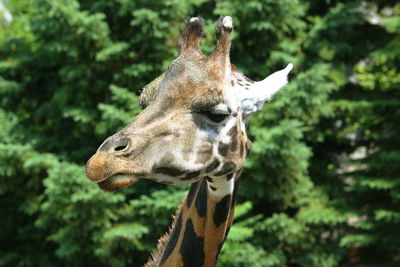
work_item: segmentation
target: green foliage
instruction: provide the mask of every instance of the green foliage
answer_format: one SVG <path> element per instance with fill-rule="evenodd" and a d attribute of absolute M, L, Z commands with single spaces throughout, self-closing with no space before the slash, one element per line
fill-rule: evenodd
<path fill-rule="evenodd" d="M 231 15 L 236 23 L 231 54 L 232 62 L 250 78 L 259 79 L 291 62 L 295 65 L 289 85 L 251 119 L 248 132 L 253 142 L 253 150 L 246 162 L 240 188 L 235 220 L 219 259 L 219 266 L 398 266 L 400 259 L 400 209 L 400 142 L 399 138 L 400 104 L 399 96 L 400 80 L 400 5 L 395 1 L 301 1 L 295 0 L 273 1 L 268 0 L 228 1 L 192 0 L 142 1 L 120 0 L 14 0 L 4 2 L 13 15 L 13 24 L 0 26 L 0 206 L 4 215 L 0 223 L 0 266 L 141 266 L 155 247 L 157 240 L 167 229 L 175 210 L 183 198 L 188 187 L 173 187 L 142 181 L 119 193 L 104 193 L 86 178 L 83 165 L 104 139 L 129 123 L 139 112 L 138 95 L 141 88 L 163 72 L 177 53 L 176 44 L 185 19 L 194 15 L 203 15 L 207 24 L 202 42 L 203 52 L 210 53 L 214 48 L 216 18 L 221 14 Z"/>

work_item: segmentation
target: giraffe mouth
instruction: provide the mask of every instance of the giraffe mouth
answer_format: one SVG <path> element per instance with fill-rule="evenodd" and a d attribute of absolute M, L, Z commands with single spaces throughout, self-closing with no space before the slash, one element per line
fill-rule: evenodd
<path fill-rule="evenodd" d="M 118 173 L 104 180 L 97 184 L 103 191 L 110 192 L 114 192 L 121 189 L 126 187 L 136 182 L 139 178 L 136 177 L 130 174 L 126 174 Z"/>

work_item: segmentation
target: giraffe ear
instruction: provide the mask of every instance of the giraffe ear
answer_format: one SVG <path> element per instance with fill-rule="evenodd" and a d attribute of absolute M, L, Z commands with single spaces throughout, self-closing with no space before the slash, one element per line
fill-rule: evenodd
<path fill-rule="evenodd" d="M 243 90 L 243 93 L 241 101 L 241 106 L 242 112 L 244 117 L 247 117 L 257 111 L 262 109 L 264 102 L 270 100 L 272 96 L 282 88 L 288 83 L 287 77 L 289 73 L 293 68 L 293 64 L 289 63 L 286 68 L 276 72 L 270 75 L 262 81 L 252 83 L 248 90 Z"/>

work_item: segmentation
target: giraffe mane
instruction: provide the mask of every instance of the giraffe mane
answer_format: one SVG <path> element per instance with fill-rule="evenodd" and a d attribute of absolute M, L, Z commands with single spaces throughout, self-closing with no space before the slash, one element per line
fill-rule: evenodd
<path fill-rule="evenodd" d="M 148 261 L 143 267 L 156 267 L 160 265 L 161 259 L 164 253 L 172 231 L 175 227 L 177 220 L 177 219 L 181 212 L 183 208 L 183 204 L 181 204 L 178 208 L 175 215 L 174 215 L 172 219 L 172 223 L 170 225 L 168 230 L 158 241 L 157 247 L 154 249 Z"/>

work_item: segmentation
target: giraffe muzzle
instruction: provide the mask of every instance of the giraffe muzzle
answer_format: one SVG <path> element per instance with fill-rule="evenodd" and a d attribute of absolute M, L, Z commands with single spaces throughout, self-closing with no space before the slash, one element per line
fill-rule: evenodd
<path fill-rule="evenodd" d="M 118 163 L 118 161 L 107 152 L 98 152 L 92 156 L 87 163 L 86 168 L 86 174 L 89 179 L 94 182 L 98 184 L 101 189 L 108 192 L 112 192 L 130 185 L 136 182 L 139 178 L 140 174 L 136 174 L 124 166 L 123 162 Z"/>

